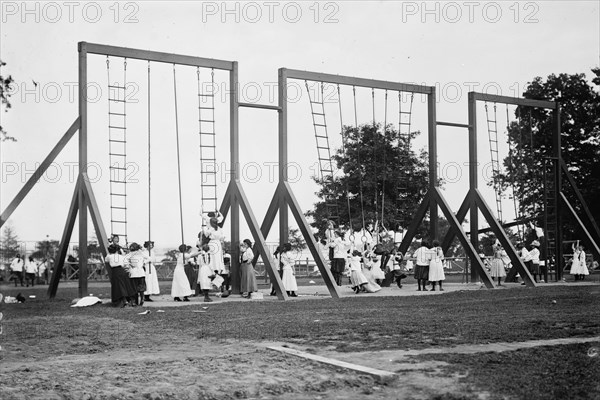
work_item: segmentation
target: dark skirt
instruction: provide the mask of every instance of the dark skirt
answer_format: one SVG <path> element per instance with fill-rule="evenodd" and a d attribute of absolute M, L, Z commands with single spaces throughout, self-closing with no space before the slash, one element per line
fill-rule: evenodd
<path fill-rule="evenodd" d="M 195 291 L 197 285 L 198 275 L 198 268 L 193 265 L 189 264 L 185 264 L 184 269 L 185 273 L 190 284 L 190 289 Z"/>
<path fill-rule="evenodd" d="M 257 292 L 258 288 L 253 266 L 250 262 L 242 263 L 240 268 L 241 272 L 241 280 L 240 291 L 243 293 Z"/>
<path fill-rule="evenodd" d="M 417 279 L 423 279 L 427 280 L 429 275 L 429 266 L 426 266 L 416 265 L 414 271 L 414 278 Z"/>
<path fill-rule="evenodd" d="M 127 272 L 124 268 L 120 267 L 112 267 L 111 282 L 111 298 L 113 305 L 117 306 L 126 297 L 132 296 L 136 293 L 131 283 L 131 281 Z"/>
<path fill-rule="evenodd" d="M 341 258 L 334 258 L 331 264 L 331 271 L 334 273 L 343 273 L 345 269 L 345 259 Z"/>
<path fill-rule="evenodd" d="M 131 284 L 135 292 L 143 292 L 147 290 L 146 282 L 145 281 L 145 277 L 137 277 L 133 278 L 130 278 L 131 282 Z"/>

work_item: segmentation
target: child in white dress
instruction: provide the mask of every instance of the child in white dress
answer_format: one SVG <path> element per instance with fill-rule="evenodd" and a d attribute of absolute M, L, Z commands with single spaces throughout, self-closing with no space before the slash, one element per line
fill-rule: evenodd
<path fill-rule="evenodd" d="M 146 260 L 145 280 L 146 284 L 146 290 L 144 293 L 144 300 L 150 302 L 154 301 L 149 297 L 152 295 L 160 295 L 160 290 L 157 272 L 155 267 L 156 257 L 154 249 L 154 241 L 146 241 L 144 244 Z"/>
<path fill-rule="evenodd" d="M 432 288 L 431 291 L 435 291 L 436 283 L 439 283 L 439 290 L 444 291 L 441 283 L 445 280 L 445 276 L 443 266 L 444 255 L 442 249 L 438 240 L 434 240 L 432 243 L 431 256 L 429 267 L 429 280 L 432 284 Z"/>
<path fill-rule="evenodd" d="M 351 280 L 352 288 L 356 294 L 366 290 L 364 286 L 369 282 L 365 276 L 362 272 L 362 267 L 361 263 L 362 255 L 360 251 L 354 250 L 349 258 L 350 280 Z"/>
<path fill-rule="evenodd" d="M 177 262 L 173 275 L 172 283 L 171 294 L 175 301 L 189 301 L 189 296 L 193 295 L 188 279 L 185 273 L 184 264 L 190 256 L 189 253 L 191 247 L 184 244 L 179 246 L 180 255 L 178 255 Z"/>
<path fill-rule="evenodd" d="M 215 273 L 211 270 L 210 263 L 210 247 L 207 245 L 203 245 L 198 258 L 199 265 L 198 278 L 197 282 L 204 295 L 204 302 L 212 302 L 209 296 L 209 292 L 212 285 L 211 280 L 211 276 Z"/>
<path fill-rule="evenodd" d="M 585 276 L 590 274 L 586 264 L 586 255 L 584 251 L 583 246 L 577 240 L 577 245 L 573 244 L 573 256 L 570 274 L 575 276 L 576 281 L 580 280 L 584 280 Z"/>
<path fill-rule="evenodd" d="M 297 283 L 294 272 L 294 260 L 291 254 L 291 246 L 288 242 L 283 245 L 283 250 L 280 256 L 280 260 L 282 264 L 282 283 L 287 293 L 291 297 L 297 297 L 296 291 L 298 290 Z"/>
<path fill-rule="evenodd" d="M 363 259 L 363 274 L 368 282 L 364 287 L 366 292 L 370 293 L 374 293 L 381 290 L 381 286 L 377 283 L 377 279 L 383 279 L 384 275 L 379 266 L 379 261 L 375 255 L 371 252 L 368 252 Z M 378 270 L 382 274 L 378 275 Z M 381 276 L 381 278 L 378 277 Z"/>

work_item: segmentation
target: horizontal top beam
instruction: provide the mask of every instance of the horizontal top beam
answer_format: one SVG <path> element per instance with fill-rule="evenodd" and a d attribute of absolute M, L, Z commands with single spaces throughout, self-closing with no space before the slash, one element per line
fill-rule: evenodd
<path fill-rule="evenodd" d="M 191 66 L 209 68 L 213 68 L 222 70 L 233 71 L 234 62 L 215 59 L 211 59 L 191 56 L 168 53 L 144 50 L 122 47 L 113 46 L 84 42 L 79 42 L 78 47 L 79 52 L 85 52 L 89 54 L 94 54 L 150 61 Z"/>
<path fill-rule="evenodd" d="M 382 89 L 425 94 L 430 94 L 434 92 L 434 87 L 419 85 L 393 82 L 369 79 L 359 78 L 347 76 L 322 73 L 281 68 L 281 74 L 284 78 L 293 79 L 309 80 L 313 81 L 362 87 Z"/>
<path fill-rule="evenodd" d="M 551 109 L 557 109 L 557 102 L 542 100 L 529 99 L 523 98 L 504 96 L 487 94 L 478 92 L 469 92 L 473 94 L 474 101 L 484 101 L 498 103 L 510 104 L 515 105 L 535 107 Z"/>

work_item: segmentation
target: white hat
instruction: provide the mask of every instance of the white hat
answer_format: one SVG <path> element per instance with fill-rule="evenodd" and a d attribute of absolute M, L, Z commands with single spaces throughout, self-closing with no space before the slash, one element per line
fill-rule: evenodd
<path fill-rule="evenodd" d="M 533 242 L 532 240 L 531 246 L 535 246 L 538 247 L 540 246 L 540 242 L 538 240 L 534 240 Z"/>

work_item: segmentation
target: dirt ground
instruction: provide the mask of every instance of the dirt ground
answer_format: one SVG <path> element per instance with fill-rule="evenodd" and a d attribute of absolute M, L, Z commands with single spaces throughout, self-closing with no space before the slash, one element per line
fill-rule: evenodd
<path fill-rule="evenodd" d="M 347 362 L 397 373 L 397 378 L 390 382 L 381 382 L 375 376 L 308 360 L 268 349 L 272 342 L 261 341 L 196 337 L 177 333 L 143 337 L 130 335 L 137 325 L 120 319 L 90 317 L 84 313 L 60 318 L 73 331 L 62 331 L 57 335 L 56 317 L 46 317 L 42 310 L 40 315 L 31 316 L 30 326 L 35 326 L 35 332 L 15 332 L 8 329 L 8 320 L 0 321 L 5 330 L 0 337 L 0 396 L 1 400 L 26 399 L 293 399 L 432 399 L 448 400 L 495 399 L 494 394 L 466 385 L 460 372 L 449 374 L 441 370 L 449 365 L 441 361 L 421 360 L 412 357 L 420 352 L 406 353 L 385 351 L 340 353 L 328 348 L 314 348 L 309 342 L 275 343 Z M 186 304 L 173 302 L 168 295 L 161 295 L 146 307 L 128 311 L 137 313 L 148 309 L 151 313 L 178 311 L 174 307 L 195 304 L 194 313 L 199 316 L 223 303 L 255 301 L 233 296 L 225 300 L 213 296 L 216 302 L 204 305 L 199 297 Z M 417 296 L 444 295 L 438 292 L 417 292 L 411 284 L 402 289 L 388 288 L 376 295 Z M 326 288 L 314 286 L 300 287 L 301 301 L 327 296 Z M 481 290 L 479 285 L 448 284 L 445 293 L 462 290 Z M 89 288 L 102 296 L 107 291 L 105 285 Z M 99 332 L 78 332 L 76 327 L 92 331 L 96 325 Z M 267 294 L 268 290 L 262 290 L 266 301 L 276 301 Z M 343 296 L 357 296 L 343 287 Z M 16 304 L 3 314 L 18 312 Z M 498 351 L 483 346 L 479 351 Z M 14 340 L 14 334 L 22 336 L 22 340 Z M 588 340 L 600 342 L 600 337 Z M 437 347 L 437 353 L 446 351 Z"/>

